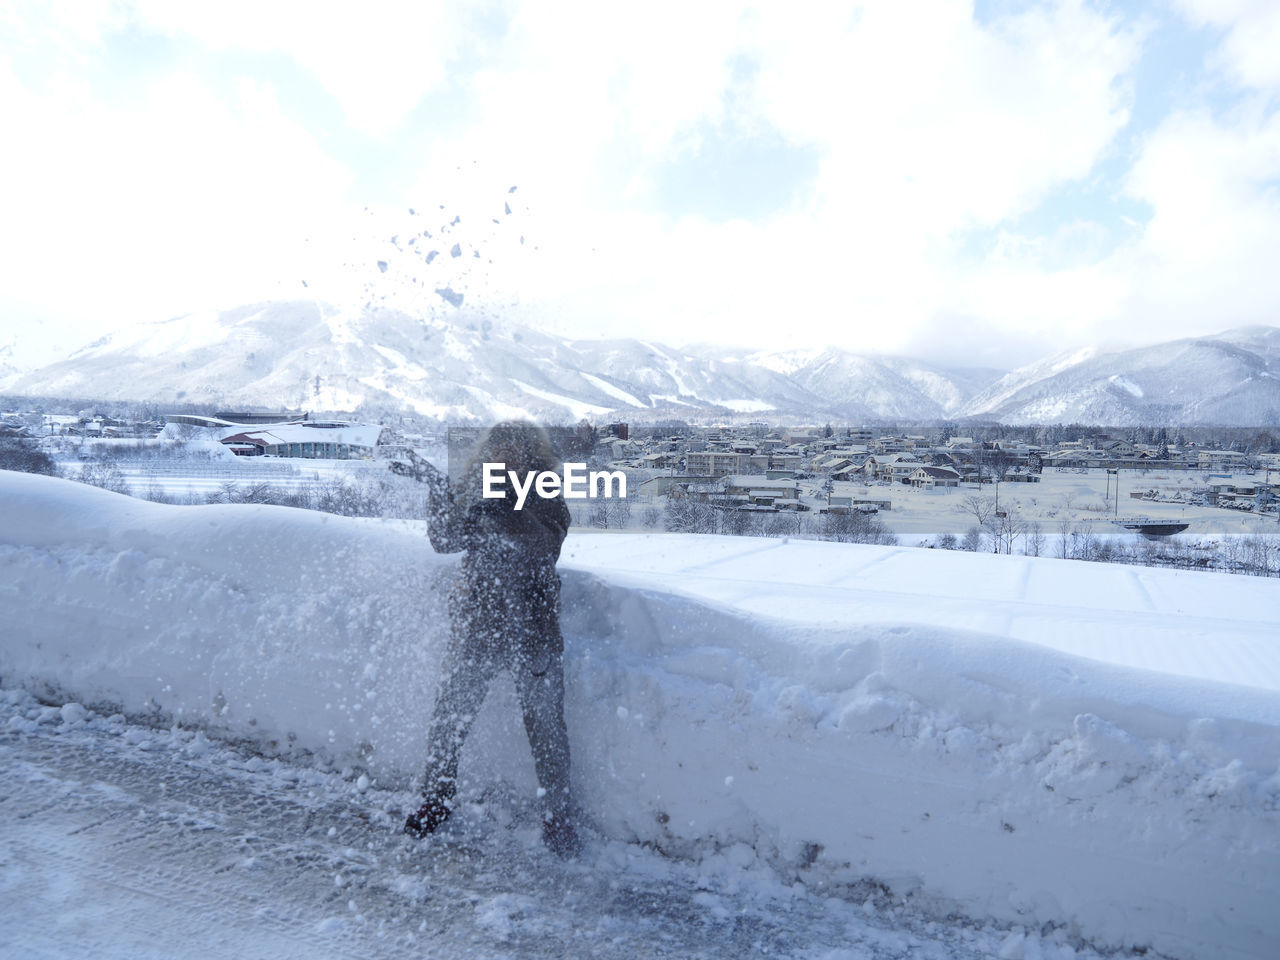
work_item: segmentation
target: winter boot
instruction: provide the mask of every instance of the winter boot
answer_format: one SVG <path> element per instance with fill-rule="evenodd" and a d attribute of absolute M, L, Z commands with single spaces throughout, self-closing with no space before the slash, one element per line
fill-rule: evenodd
<path fill-rule="evenodd" d="M 432 833 L 442 825 L 449 817 L 452 809 L 439 797 L 427 797 L 416 812 L 408 817 L 404 826 L 404 832 L 412 837 L 420 838 Z"/>
<path fill-rule="evenodd" d="M 546 846 L 559 857 L 566 860 L 576 858 L 581 852 L 582 847 L 581 842 L 569 818 L 563 814 L 557 814 L 543 821 L 543 839 Z"/>

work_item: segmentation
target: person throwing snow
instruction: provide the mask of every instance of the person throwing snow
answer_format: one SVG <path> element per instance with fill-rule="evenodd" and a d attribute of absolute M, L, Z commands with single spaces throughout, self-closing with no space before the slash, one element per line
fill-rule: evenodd
<path fill-rule="evenodd" d="M 428 743 L 428 758 L 421 807 L 407 818 L 404 831 L 419 838 L 436 830 L 450 816 L 456 791 L 459 753 L 494 676 L 502 669 L 511 670 L 544 801 L 543 836 L 548 847 L 560 857 L 576 856 L 581 846 L 571 818 L 569 745 L 564 715 L 563 640 L 559 625 L 560 583 L 556 565 L 571 519 L 563 497 L 530 496 L 519 510 L 510 486 L 502 499 L 481 497 L 483 463 L 503 463 L 508 471 L 555 471 L 559 465 L 545 430 L 532 423 L 511 420 L 492 427 L 477 445 L 458 490 L 433 470 L 429 520 L 429 539 L 437 553 L 463 552 L 460 575 L 449 598 L 450 632 Z"/>

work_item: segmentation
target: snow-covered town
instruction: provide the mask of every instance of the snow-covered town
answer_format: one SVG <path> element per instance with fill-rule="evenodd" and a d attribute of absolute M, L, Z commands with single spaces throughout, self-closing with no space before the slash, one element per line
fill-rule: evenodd
<path fill-rule="evenodd" d="M 796 427 L 754 421 L 736 425 L 634 425 L 618 421 L 593 425 L 585 421 L 569 431 L 576 455 L 629 477 L 626 499 L 571 503 L 574 524 L 587 530 L 684 532 L 825 539 L 1149 563 L 1278 575 L 1280 560 L 1272 535 L 1280 530 L 1280 432 L 1204 428 L 1127 430 L 1125 438 L 1083 428 L 977 428 L 978 438 L 942 430 L 908 433 L 827 424 Z M 338 513 L 414 520 L 423 518 L 420 491 L 393 478 L 387 466 L 413 453 L 448 467 L 450 443 L 465 450 L 477 431 L 404 416 L 388 416 L 385 423 L 362 423 L 334 415 L 284 411 L 160 414 L 152 421 L 13 411 L 4 415 L 9 449 L 38 451 L 51 472 L 158 502 L 192 503 L 245 501 L 307 506 Z"/>

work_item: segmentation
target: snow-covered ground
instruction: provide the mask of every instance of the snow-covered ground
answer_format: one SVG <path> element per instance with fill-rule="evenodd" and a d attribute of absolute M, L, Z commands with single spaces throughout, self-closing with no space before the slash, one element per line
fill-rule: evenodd
<path fill-rule="evenodd" d="M 1088 525 L 1095 535 L 1114 531 L 1111 520 L 1138 517 L 1189 524 L 1190 534 L 1280 534 L 1275 511 L 1262 514 L 1192 502 L 1197 492 L 1203 494 L 1209 475 L 1201 472 L 1152 469 L 1120 471 L 1119 504 L 1114 496 L 1117 481 L 1100 468 L 1078 471 L 1047 468 L 1036 483 L 1009 482 L 978 485 L 967 483 L 957 488 L 917 489 L 901 483 L 884 483 L 855 488 L 861 497 L 889 500 L 893 507 L 877 516 L 894 533 L 908 538 L 949 532 L 962 533 L 978 522 L 963 501 L 973 494 L 994 503 L 998 494 L 1000 509 L 1009 513 L 1013 522 L 1026 526 L 1037 523 L 1045 535 L 1059 534 L 1065 526 L 1078 529 Z M 1262 481 L 1263 473 L 1252 476 L 1241 474 L 1236 477 L 1241 483 Z M 1160 499 L 1137 499 L 1130 494 L 1155 491 Z"/>
<path fill-rule="evenodd" d="M 1280 656 L 1273 633 L 1280 585 L 1272 580 L 935 551 L 740 538 L 571 535 L 563 561 L 569 726 L 578 798 L 597 838 L 583 863 L 550 876 L 675 888 L 678 903 L 701 905 L 699 922 L 731 923 L 786 889 L 798 928 L 825 909 L 840 920 L 783 951 L 813 957 L 924 955 L 1087 956 L 1096 950 L 1149 948 L 1173 957 L 1272 957 L 1280 937 Z M 460 860 L 445 841 L 406 853 L 393 831 L 419 765 L 445 629 L 444 598 L 455 566 L 401 526 L 266 506 L 165 507 L 50 478 L 0 473 L 0 676 L 5 686 L 103 709 L 82 717 L 76 707 L 49 712 L 15 690 L 5 743 L 32 815 L 0 834 L 11 850 L 46 846 L 97 775 L 60 774 L 63 737 L 91 764 L 117 750 L 111 711 L 181 730 L 125 735 L 164 741 L 155 781 L 170 767 L 202 791 L 195 768 L 241 743 L 305 782 L 318 810 L 333 791 L 374 812 L 359 834 L 378 865 L 364 870 L 375 887 L 403 867 L 410 888 Z M 536 787 L 509 680 L 496 684 L 463 757 L 465 811 L 454 830 L 483 850 L 511 845 L 542 864 L 530 824 Z M 7 913 L 21 907 L 29 929 L 49 929 L 73 896 L 70 881 L 28 857 L 2 872 Z M 538 890 L 495 889 L 470 878 L 497 929 L 570 933 L 574 922 Z M 866 900 L 882 926 L 891 903 L 901 919 L 889 947 L 864 938 Z M 224 803 L 213 789 L 206 803 L 186 797 L 195 821 L 219 822 Z M 98 877 L 110 875 L 113 852 L 79 848 Z M 21 894 L 33 876 L 52 887 L 48 899 Z M 272 821 L 272 836 L 289 848 L 288 824 Z M 742 955 L 745 942 L 724 938 L 725 955 Z M 414 898 L 386 915 L 425 910 Z"/>
<path fill-rule="evenodd" d="M 213 460 L 181 459 L 156 460 L 126 459 L 105 462 L 114 465 L 131 495 L 151 499 L 158 495 L 175 500 L 190 498 L 202 499 L 230 484 L 245 487 L 264 485 L 274 490 L 291 492 L 343 481 L 366 481 L 389 477 L 385 461 L 359 460 L 295 460 L 259 457 L 232 457 Z M 58 464 L 64 476 L 75 480 L 84 464 L 74 461 L 63 461 Z"/>
<path fill-rule="evenodd" d="M 1031 931 L 1020 926 L 933 916 L 873 882 L 829 889 L 777 871 L 745 850 L 728 862 L 680 860 L 632 843 L 595 838 L 581 861 L 563 865 L 542 848 L 533 808 L 498 790 L 475 798 L 428 843 L 411 842 L 396 832 L 414 795 L 363 784 L 358 778 L 207 738 L 201 731 L 143 725 L 71 704 L 44 706 L 19 689 L 0 692 L 0 766 L 5 772 L 5 818 L 0 829 L 0 942 L 5 956 L 36 958 L 93 957 L 97 960 L 214 957 L 230 960 L 318 960 L 328 957 L 552 960 L 583 956 L 612 960 L 779 957 L 813 960 L 977 960 L 997 956 L 1100 960 L 1066 925 Z"/>

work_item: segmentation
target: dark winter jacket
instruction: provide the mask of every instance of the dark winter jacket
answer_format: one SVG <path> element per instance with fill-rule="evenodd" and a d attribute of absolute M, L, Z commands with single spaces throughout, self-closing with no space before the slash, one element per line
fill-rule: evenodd
<path fill-rule="evenodd" d="M 459 580 L 449 600 L 454 639 L 478 653 L 508 660 L 524 658 L 536 668 L 564 649 L 559 626 L 560 580 L 555 567 L 571 520 L 564 498 L 545 499 L 531 492 L 521 510 L 515 510 L 515 493 L 504 499 L 485 499 L 457 494 L 443 483 L 432 491 L 428 531 L 433 548 L 440 553 L 464 552 Z"/>

